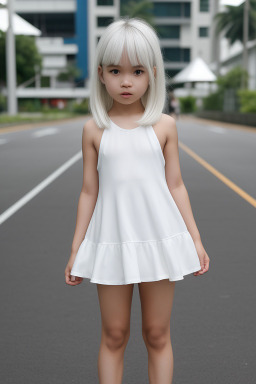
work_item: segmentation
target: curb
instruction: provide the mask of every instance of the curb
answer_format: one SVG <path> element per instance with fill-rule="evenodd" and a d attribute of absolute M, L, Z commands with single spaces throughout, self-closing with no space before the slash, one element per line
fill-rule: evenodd
<path fill-rule="evenodd" d="M 229 123 L 215 120 L 211 120 L 197 117 L 192 115 L 181 115 L 178 120 L 183 121 L 193 121 L 197 123 L 204 124 L 204 125 L 207 124 L 217 125 L 224 128 L 238 129 L 241 130 L 247 130 L 247 131 L 256 133 L 256 129 L 253 127 L 249 127 L 248 125 L 244 125 Z"/>

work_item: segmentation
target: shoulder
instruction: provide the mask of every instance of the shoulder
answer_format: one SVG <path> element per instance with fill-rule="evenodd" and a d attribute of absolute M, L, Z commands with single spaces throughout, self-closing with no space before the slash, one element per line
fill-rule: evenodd
<path fill-rule="evenodd" d="M 160 121 L 163 123 L 161 124 L 168 125 L 175 125 L 175 119 L 171 116 L 167 114 L 162 113 Z"/>
<path fill-rule="evenodd" d="M 94 118 L 90 118 L 84 123 L 83 130 L 84 132 L 88 134 L 92 132 L 93 132 L 98 129 L 98 128 L 95 122 Z"/>
<path fill-rule="evenodd" d="M 98 132 L 102 130 L 97 126 L 97 125 L 94 119 L 95 118 L 90 118 L 84 123 L 83 128 L 83 136 L 87 138 L 87 139 L 91 139 L 93 141 Z"/>
<path fill-rule="evenodd" d="M 177 131 L 176 122 L 174 118 L 172 116 L 162 113 L 160 120 L 158 121 L 156 125 L 159 125 L 159 129 L 161 129 L 168 139 L 169 138 L 173 138 L 177 135 Z"/>

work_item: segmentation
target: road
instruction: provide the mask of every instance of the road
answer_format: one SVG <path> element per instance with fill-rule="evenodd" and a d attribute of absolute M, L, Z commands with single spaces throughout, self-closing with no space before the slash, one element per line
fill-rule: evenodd
<path fill-rule="evenodd" d="M 79 286 L 73 287 L 64 284 L 64 270 L 69 256 L 75 225 L 77 205 L 82 183 L 81 135 L 84 119 L 15 132 L 0 134 L 0 167 L 1 189 L 0 209 L 2 221 L 0 227 L 1 259 L 1 315 L 0 322 L 2 350 L 1 355 L 1 384 L 30 384 L 97 383 L 97 363 L 101 322 L 96 286 L 85 279 Z M 174 355 L 174 373 L 173 384 L 252 384 L 256 382 L 255 361 L 256 348 L 255 315 L 255 282 L 256 260 L 255 234 L 256 222 L 255 212 L 256 154 L 256 131 L 227 128 L 216 122 L 205 124 L 183 119 L 177 121 L 180 146 L 179 150 L 182 176 L 188 191 L 195 219 L 205 248 L 211 260 L 209 272 L 202 276 L 186 275 L 185 279 L 177 282 L 171 322 L 171 336 Z M 147 368 L 147 354 L 141 334 L 141 317 L 138 285 L 135 283 L 131 319 L 131 334 L 125 354 L 123 383 L 136 384 L 148 383 Z M 227 182 L 222 181 L 219 175 L 224 175 Z"/>

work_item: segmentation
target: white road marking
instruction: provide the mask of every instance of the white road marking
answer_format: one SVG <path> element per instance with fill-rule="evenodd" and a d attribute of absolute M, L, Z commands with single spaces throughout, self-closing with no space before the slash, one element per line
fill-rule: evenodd
<path fill-rule="evenodd" d="M 53 127 L 49 127 L 47 128 L 43 128 L 34 132 L 32 132 L 32 136 L 39 138 L 44 136 L 51 135 L 58 133 L 59 129 L 60 128 Z"/>
<path fill-rule="evenodd" d="M 0 145 L 6 144 L 9 140 L 2 138 L 0 138 Z"/>
<path fill-rule="evenodd" d="M 19 200 L 0 215 L 0 225 L 16 212 L 21 208 L 34 197 L 38 194 L 58 177 L 63 173 L 81 158 L 82 158 L 82 150 L 79 152 L 70 159 L 51 174 L 34 188 Z"/>
<path fill-rule="evenodd" d="M 213 131 L 214 132 L 223 134 L 226 133 L 226 129 L 221 127 L 215 126 L 209 126 L 209 130 Z"/>

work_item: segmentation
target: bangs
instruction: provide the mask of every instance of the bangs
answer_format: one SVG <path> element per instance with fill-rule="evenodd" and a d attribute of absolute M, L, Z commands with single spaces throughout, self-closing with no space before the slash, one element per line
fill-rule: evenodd
<path fill-rule="evenodd" d="M 129 28 L 128 30 L 123 29 L 118 36 L 113 37 L 108 43 L 102 58 L 102 65 L 108 66 L 115 65 L 119 64 L 124 50 L 127 54 L 127 55 L 132 66 L 138 66 L 140 65 L 148 69 L 153 67 L 154 63 L 153 57 L 154 57 L 151 47 L 148 43 L 141 35 L 136 29 Z"/>

